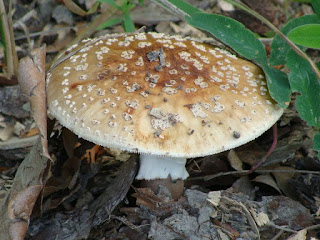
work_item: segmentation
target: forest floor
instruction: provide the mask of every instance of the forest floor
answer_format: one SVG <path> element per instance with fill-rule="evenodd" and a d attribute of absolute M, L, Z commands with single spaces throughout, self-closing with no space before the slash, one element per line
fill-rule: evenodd
<path fill-rule="evenodd" d="M 0 203 L 2 210 L 0 217 L 0 239 L 25 239 L 39 240 L 110 239 L 124 239 L 133 240 L 154 239 L 158 240 L 183 239 L 320 239 L 320 162 L 311 142 L 316 131 L 301 120 L 295 108 L 295 96 L 277 124 L 277 134 L 278 142 L 275 149 L 259 168 L 252 173 L 248 171 L 264 157 L 272 144 L 274 138 L 272 128 L 255 140 L 233 150 L 210 156 L 188 159 L 187 168 L 190 176 L 185 182 L 184 195 L 175 201 L 164 193 L 155 194 L 147 188 L 141 188 L 134 178 L 138 167 L 136 154 L 107 149 L 78 138 L 53 120 L 48 120 L 49 137 L 49 151 L 52 161 L 40 154 L 42 147 L 38 139 L 39 129 L 32 117 L 27 98 L 21 93 L 16 76 L 8 78 L 3 74 L 0 78 Z M 18 59 L 28 56 L 31 50 L 46 44 L 46 63 L 48 68 L 58 53 L 81 33 L 88 32 L 91 37 L 111 33 L 122 33 L 123 29 L 120 24 L 98 31 L 88 30 L 88 25 L 101 14 L 113 18 L 121 16 L 121 12 L 112 10 L 107 4 L 103 3 L 95 13 L 82 16 L 71 12 L 61 0 L 14 0 L 12 7 L 14 13 L 12 24 Z M 146 30 L 199 38 L 208 38 L 206 34 L 188 25 L 177 17 L 152 3 L 146 2 L 144 6 L 138 4 L 130 13 L 137 29 L 146 26 Z M 290 19 L 313 13 L 310 5 L 296 1 L 282 1 L 246 0 L 245 3 L 267 18 L 280 29 Z M 214 0 L 191 0 L 190 3 L 207 12 L 227 15 L 239 21 L 259 36 L 268 52 L 272 32 L 259 21 L 237 9 L 230 9 Z M 96 0 L 79 0 L 78 3 L 86 12 L 95 4 Z M 5 72 L 5 52 L 0 48 L 0 67 Z M 320 52 L 314 51 L 310 55 L 317 58 Z"/>

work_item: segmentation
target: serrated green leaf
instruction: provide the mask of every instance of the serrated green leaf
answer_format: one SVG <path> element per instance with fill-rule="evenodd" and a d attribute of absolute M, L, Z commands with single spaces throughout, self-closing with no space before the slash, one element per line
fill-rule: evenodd
<path fill-rule="evenodd" d="M 311 3 L 314 10 L 318 17 L 320 17 L 320 1 L 318 0 L 311 0 Z"/>
<path fill-rule="evenodd" d="M 296 99 L 295 106 L 301 118 L 306 121 L 309 126 L 314 126 L 320 129 L 320 85 L 316 73 L 312 69 L 309 63 L 297 54 L 292 50 L 290 50 L 287 56 L 287 65 L 290 69 L 289 80 L 292 91 L 300 92 Z"/>
<path fill-rule="evenodd" d="M 273 66 L 280 65 L 285 65 L 286 63 L 286 57 L 288 53 L 288 52 L 291 48 L 278 34 L 274 39 L 271 44 L 271 54 L 269 59 L 269 63 Z M 281 31 L 286 35 L 294 28 L 295 28 L 302 25 L 309 24 L 320 24 L 320 20 L 318 16 L 316 15 L 306 15 L 299 18 L 291 20 L 285 27 L 283 27 Z"/>
<path fill-rule="evenodd" d="M 281 108 L 287 108 L 290 101 L 291 90 L 289 85 L 288 80 L 287 74 L 277 69 L 270 67 L 267 65 L 262 65 L 262 67 L 266 75 L 269 92 L 271 96 L 274 100 L 278 102 L 278 103 Z"/>
<path fill-rule="evenodd" d="M 220 15 L 204 13 L 196 13 L 186 18 L 186 19 L 189 24 L 193 26 L 207 31 L 240 54 L 246 58 L 254 61 L 258 63 L 265 64 L 267 61 L 265 50 L 262 44 L 254 35 L 251 31 L 245 28 L 243 24 L 231 18 Z"/>
<path fill-rule="evenodd" d="M 256 38 L 252 32 L 248 30 L 240 23 L 230 18 L 214 14 L 200 13 L 196 13 L 187 18 L 187 22 L 195 27 L 197 27 L 209 32 L 215 37 L 219 39 L 224 43 L 243 56 L 247 59 L 252 60 L 261 66 L 265 72 L 267 79 L 270 95 L 277 101 L 280 107 L 284 108 L 288 106 L 288 102 L 290 102 L 290 88 L 286 74 L 276 69 L 269 67 L 267 63 L 267 59 L 265 50 L 261 42 Z"/>
<path fill-rule="evenodd" d="M 186 2 L 182 0 L 169 0 L 169 2 L 173 4 L 180 9 L 186 13 L 190 15 L 200 12 L 201 12 L 201 10 Z"/>
<path fill-rule="evenodd" d="M 313 140 L 314 146 L 313 144 L 314 151 L 315 149 L 318 153 L 318 157 L 320 158 L 320 133 L 318 132 L 315 136 Z"/>
<path fill-rule="evenodd" d="M 288 38 L 296 44 L 299 45 L 309 48 L 313 48 L 320 49 L 320 24 L 307 24 L 295 28 L 291 30 L 288 34 Z"/>

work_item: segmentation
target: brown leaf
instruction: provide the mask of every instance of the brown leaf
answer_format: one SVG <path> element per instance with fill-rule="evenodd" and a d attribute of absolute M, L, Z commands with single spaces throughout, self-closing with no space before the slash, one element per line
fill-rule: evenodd
<path fill-rule="evenodd" d="M 234 169 L 239 171 L 242 170 L 243 170 L 243 164 L 241 160 L 238 156 L 236 152 L 233 149 L 229 151 L 228 155 L 228 159 L 230 164 Z"/>
<path fill-rule="evenodd" d="M 258 176 L 254 179 L 251 181 L 259 182 L 270 186 L 277 190 L 281 195 L 281 190 L 279 188 L 277 184 L 274 180 L 270 175 L 260 175 Z"/>
<path fill-rule="evenodd" d="M 9 235 L 12 240 L 24 239 L 29 223 L 29 219 L 33 209 L 35 203 L 42 189 L 43 185 L 35 185 L 28 187 L 21 191 L 15 196 L 9 200 L 8 209 L 8 216 L 10 220 L 9 229 Z"/>
<path fill-rule="evenodd" d="M 31 57 L 26 57 L 21 59 L 19 64 L 18 73 L 18 78 L 19 84 L 23 93 L 27 96 L 29 101 L 31 105 L 33 116 L 37 124 L 40 131 L 41 136 L 41 140 L 43 148 L 43 153 L 46 157 L 50 159 L 50 156 L 48 151 L 47 134 L 47 110 L 46 101 L 45 78 L 45 66 L 46 46 L 42 46 L 42 47 L 31 51 Z"/>
<path fill-rule="evenodd" d="M 62 136 L 64 147 L 69 157 L 70 158 L 74 156 L 74 154 L 73 152 L 75 148 L 79 141 L 78 142 L 78 137 L 73 132 L 66 128 L 63 128 L 62 131 Z"/>
<path fill-rule="evenodd" d="M 185 200 L 180 198 L 178 202 L 165 196 L 161 196 L 155 195 L 155 193 L 149 188 L 138 188 L 136 192 L 136 193 L 132 194 L 132 196 L 136 198 L 136 204 L 139 206 L 143 206 L 150 211 L 153 215 L 159 216 L 166 216 L 171 214 L 176 207 L 179 201 Z"/>
<path fill-rule="evenodd" d="M 305 229 L 303 229 L 299 231 L 295 234 L 289 237 L 287 240 L 303 240 L 307 239 L 307 230 Z"/>
<path fill-rule="evenodd" d="M 50 161 L 41 154 L 42 146 L 40 142 L 40 138 L 39 138 L 28 155 L 20 165 L 14 179 L 12 187 L 0 204 L 0 239 L 4 239 L 23 240 L 29 223 L 30 214 L 33 211 L 34 205 L 46 181 L 49 169 L 50 169 Z"/>
<path fill-rule="evenodd" d="M 290 171 L 291 170 L 293 172 L 274 172 L 273 174 L 277 182 L 277 184 L 283 193 L 287 196 L 293 197 L 293 196 L 297 194 L 295 190 L 294 192 L 292 188 L 290 185 L 290 180 L 294 177 L 295 173 L 295 169 L 291 167 L 281 166 L 274 169 L 275 170 L 286 170 Z"/>
<path fill-rule="evenodd" d="M 63 0 L 64 3 L 69 10 L 74 13 L 80 16 L 85 16 L 92 13 L 96 11 L 98 6 L 99 6 L 99 2 L 96 2 L 89 11 L 86 11 L 81 8 L 75 3 L 71 0 Z"/>

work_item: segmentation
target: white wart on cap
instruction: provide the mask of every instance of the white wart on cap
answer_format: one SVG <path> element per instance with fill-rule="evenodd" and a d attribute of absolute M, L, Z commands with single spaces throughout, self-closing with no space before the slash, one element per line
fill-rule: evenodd
<path fill-rule="evenodd" d="M 157 33 L 136 33 L 138 34 L 109 35 L 94 39 L 87 39 L 67 50 L 74 51 L 73 55 L 52 69 L 47 78 L 47 93 L 49 110 L 62 124 L 81 137 L 100 145 L 129 151 L 163 156 L 187 158 L 209 155 L 233 148 L 253 140 L 272 126 L 282 114 L 283 110 L 277 106 L 268 93 L 265 76 L 261 69 L 251 62 L 241 59 L 227 51 L 205 43 L 185 39 L 179 36 L 169 36 Z"/>

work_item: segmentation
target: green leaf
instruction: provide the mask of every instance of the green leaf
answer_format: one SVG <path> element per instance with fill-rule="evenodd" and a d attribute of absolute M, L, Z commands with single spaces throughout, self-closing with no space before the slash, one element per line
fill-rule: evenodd
<path fill-rule="evenodd" d="M 189 15 L 190 15 L 201 12 L 201 10 L 186 2 L 182 0 L 168 0 L 169 2 L 173 4 L 180 9 Z"/>
<path fill-rule="evenodd" d="M 277 101 L 280 107 L 284 108 L 288 106 L 288 102 L 290 102 L 290 88 L 286 74 L 276 69 L 270 67 L 267 63 L 267 58 L 265 50 L 261 42 L 256 38 L 252 32 L 248 30 L 240 23 L 227 17 L 213 14 L 201 13 L 196 13 L 187 18 L 187 22 L 193 26 L 207 31 L 247 59 L 254 61 L 262 67 L 266 75 L 270 94 L 273 99 Z"/>
<path fill-rule="evenodd" d="M 319 18 L 320 16 L 320 1 L 318 0 L 311 0 L 311 3 L 315 12 L 318 16 Z"/>
<path fill-rule="evenodd" d="M 131 9 L 135 7 L 136 5 L 132 3 L 129 1 L 124 1 L 121 10 L 122 8 L 122 10 L 124 14 L 128 13 Z"/>
<path fill-rule="evenodd" d="M 286 57 L 288 53 L 288 52 L 291 48 L 278 34 L 274 39 L 271 44 L 271 54 L 269 60 L 269 61 L 272 66 L 281 65 L 285 65 L 286 63 Z M 285 27 L 283 27 L 281 31 L 286 35 L 293 29 L 299 26 L 307 24 L 320 24 L 320 20 L 317 15 L 306 15 L 299 18 L 291 20 Z"/>
<path fill-rule="evenodd" d="M 272 98 L 277 101 L 280 107 L 283 108 L 287 108 L 290 101 L 291 90 L 289 85 L 288 80 L 287 74 L 277 69 L 271 67 L 267 65 L 262 65 L 262 67 L 266 75 L 269 92 Z"/>
<path fill-rule="evenodd" d="M 320 133 L 318 132 L 315 136 L 313 140 L 314 146 L 313 144 L 314 151 L 315 149 L 318 153 L 318 157 L 320 158 Z"/>
<path fill-rule="evenodd" d="M 300 92 L 296 98 L 296 102 L 295 104 L 296 108 L 299 113 L 301 118 L 307 122 L 309 126 L 314 126 L 319 129 L 320 127 L 320 85 L 316 73 L 312 69 L 309 63 L 304 59 L 298 55 L 291 49 L 287 57 L 287 65 L 290 69 L 289 80 L 291 87 L 292 91 Z"/>
<path fill-rule="evenodd" d="M 127 32 L 131 32 L 135 31 L 135 26 L 132 19 L 131 18 L 129 13 L 125 14 L 124 13 L 124 17 L 122 21 L 122 25 L 126 33 Z"/>
<path fill-rule="evenodd" d="M 261 42 L 256 38 L 252 32 L 244 27 L 244 25 L 237 21 L 225 16 L 213 14 L 203 13 L 195 13 L 186 19 L 189 24 L 193 26 L 207 31 L 240 54 L 246 58 L 262 64 L 267 62 L 265 50 Z"/>
<path fill-rule="evenodd" d="M 288 37 L 288 38 L 296 44 L 299 45 L 310 48 L 313 48 L 320 49 L 320 24 L 306 24 L 308 25 L 303 25 L 295 28 L 289 32 Z"/>
<path fill-rule="evenodd" d="M 115 19 L 111 19 L 105 22 L 98 26 L 97 30 L 101 30 L 106 28 L 117 24 L 121 22 L 121 18 L 113 18 Z"/>
<path fill-rule="evenodd" d="M 121 10 L 121 7 L 116 4 L 114 0 L 99 0 L 100 2 L 104 2 L 110 5 L 119 10 Z"/>

